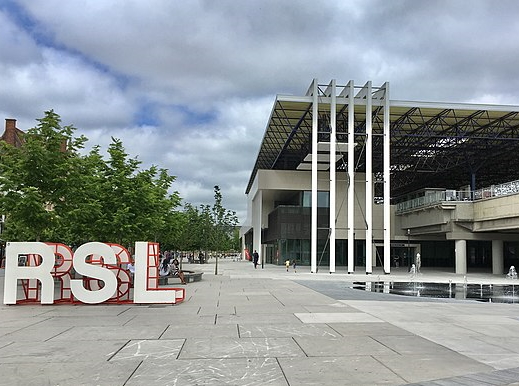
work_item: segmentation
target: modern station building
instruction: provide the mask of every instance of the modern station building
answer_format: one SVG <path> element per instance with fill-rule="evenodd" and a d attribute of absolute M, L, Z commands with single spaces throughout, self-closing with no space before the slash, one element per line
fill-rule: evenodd
<path fill-rule="evenodd" d="M 309 267 L 311 272 L 324 271 L 335 272 L 339 266 L 348 271 L 372 273 L 375 266 L 389 274 L 394 267 L 409 269 L 419 256 L 421 267 L 442 267 L 457 273 L 478 272 L 506 273 L 511 265 L 519 266 L 519 106 L 427 102 L 391 100 L 389 82 L 376 87 L 370 82 L 356 86 L 353 81 L 340 85 L 334 80 L 322 85 L 315 78 L 305 94 L 298 96 L 277 95 L 246 190 L 248 201 L 248 217 L 241 231 L 244 252 L 257 250 L 263 263 L 283 264 L 287 259 Z"/>

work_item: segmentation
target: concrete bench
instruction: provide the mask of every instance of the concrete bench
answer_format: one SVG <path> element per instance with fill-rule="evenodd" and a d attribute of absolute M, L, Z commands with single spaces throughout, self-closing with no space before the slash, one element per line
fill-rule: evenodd
<path fill-rule="evenodd" d="M 183 269 L 184 278 L 186 282 L 187 283 L 199 281 L 203 280 L 202 279 L 203 272 L 189 271 L 184 271 Z M 159 277 L 159 285 L 164 285 L 169 284 L 169 279 L 176 279 L 180 280 L 178 276 L 173 276 L 171 273 L 170 275 L 164 276 Z"/>

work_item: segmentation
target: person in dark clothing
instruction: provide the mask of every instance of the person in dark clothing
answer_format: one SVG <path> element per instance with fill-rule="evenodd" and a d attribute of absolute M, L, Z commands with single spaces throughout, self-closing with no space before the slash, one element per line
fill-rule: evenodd
<path fill-rule="evenodd" d="M 178 259 L 175 258 L 172 263 L 171 266 L 171 271 L 170 269 L 171 274 L 175 277 L 180 277 L 178 278 L 182 281 L 180 282 L 185 285 L 186 283 L 184 275 L 181 269 L 180 270 L 180 265 Z"/>
<path fill-rule="evenodd" d="M 253 257 L 254 268 L 257 268 L 259 258 L 259 254 L 258 254 L 257 250 L 254 250 Z"/>

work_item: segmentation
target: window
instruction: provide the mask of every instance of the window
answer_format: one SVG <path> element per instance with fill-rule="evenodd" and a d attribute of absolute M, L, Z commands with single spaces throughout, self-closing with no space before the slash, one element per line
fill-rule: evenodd
<path fill-rule="evenodd" d="M 317 206 L 320 208 L 329 208 L 329 192 L 325 191 L 318 191 L 317 202 Z M 303 207 L 311 207 L 311 196 L 312 192 L 310 191 L 304 191 L 303 193 L 302 204 Z"/>

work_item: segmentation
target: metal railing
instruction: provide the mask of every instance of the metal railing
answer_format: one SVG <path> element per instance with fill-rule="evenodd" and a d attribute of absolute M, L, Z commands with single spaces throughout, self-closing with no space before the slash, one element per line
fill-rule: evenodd
<path fill-rule="evenodd" d="M 518 180 L 496 185 L 473 191 L 461 190 L 463 191 L 450 190 L 427 192 L 422 196 L 406 201 L 397 204 L 396 212 L 397 214 L 416 209 L 436 205 L 443 202 L 450 202 L 454 201 L 463 202 L 506 196 L 515 194 L 519 194 L 519 180 Z"/>

